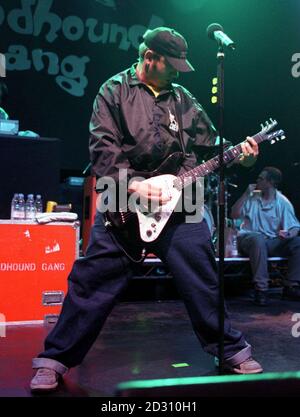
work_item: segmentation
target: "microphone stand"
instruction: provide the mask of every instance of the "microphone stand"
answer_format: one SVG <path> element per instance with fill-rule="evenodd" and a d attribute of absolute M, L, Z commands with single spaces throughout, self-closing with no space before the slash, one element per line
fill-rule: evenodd
<path fill-rule="evenodd" d="M 219 281 L 219 343 L 218 347 L 219 369 L 219 374 L 224 374 L 224 318 L 225 314 L 224 301 L 224 270 L 225 240 L 224 236 L 225 224 L 225 169 L 223 155 L 224 151 L 223 147 L 224 127 L 224 63 L 225 55 L 223 46 L 221 42 L 218 42 L 217 63 L 217 78 L 218 110 L 219 147 L 219 188 L 218 203 L 219 225 L 219 246 L 218 250 L 219 254 L 219 267 L 218 271 Z"/>

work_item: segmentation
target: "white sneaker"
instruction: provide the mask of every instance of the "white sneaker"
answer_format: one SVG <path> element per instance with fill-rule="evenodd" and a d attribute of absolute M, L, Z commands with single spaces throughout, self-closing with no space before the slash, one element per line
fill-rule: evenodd
<path fill-rule="evenodd" d="M 38 368 L 36 373 L 34 377 L 32 379 L 30 385 L 30 389 L 33 391 L 52 391 L 56 389 L 57 388 L 60 376 L 55 370 L 47 368 Z"/>

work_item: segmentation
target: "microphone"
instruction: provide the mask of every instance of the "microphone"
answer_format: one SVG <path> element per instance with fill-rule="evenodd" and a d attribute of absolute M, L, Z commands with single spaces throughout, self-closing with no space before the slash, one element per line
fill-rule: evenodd
<path fill-rule="evenodd" d="M 207 28 L 207 34 L 209 38 L 215 40 L 225 46 L 233 50 L 235 49 L 235 43 L 224 33 L 223 28 L 220 24 L 216 23 L 211 23 Z"/>

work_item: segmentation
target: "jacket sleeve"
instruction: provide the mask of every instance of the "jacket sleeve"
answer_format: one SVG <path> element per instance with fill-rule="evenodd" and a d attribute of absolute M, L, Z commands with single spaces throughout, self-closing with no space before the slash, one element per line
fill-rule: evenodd
<path fill-rule="evenodd" d="M 193 143 L 190 151 L 187 155 L 183 163 L 184 170 L 188 170 L 198 165 L 204 159 L 208 159 L 213 156 L 211 150 L 214 145 L 215 147 L 218 137 L 216 129 L 203 108 L 195 98 L 194 100 L 194 112 L 195 114 L 193 122 L 194 125 L 193 130 Z"/>
<path fill-rule="evenodd" d="M 192 151 L 194 152 L 199 164 L 199 160 L 207 160 L 217 155 L 219 152 L 220 137 L 212 122 L 203 108 L 197 101 L 196 103 L 197 113 L 194 121 L 195 125 L 195 139 L 192 147 Z M 232 146 L 232 142 L 223 138 L 223 148 L 224 152 Z"/>
<path fill-rule="evenodd" d="M 195 139 L 194 146 L 214 146 L 217 140 L 218 134 L 212 122 L 203 108 L 197 101 L 196 104 L 197 113 L 195 119 Z"/>
<path fill-rule="evenodd" d="M 114 96 L 101 88 L 94 102 L 92 115 L 90 123 L 90 135 L 89 148 L 93 174 L 98 178 L 105 177 L 111 177 L 117 184 L 122 180 L 130 178 L 133 174 L 133 170 L 130 166 L 129 161 L 122 150 L 123 135 L 121 127 L 118 106 L 114 101 Z M 98 189 L 100 192 L 104 190 Z"/>

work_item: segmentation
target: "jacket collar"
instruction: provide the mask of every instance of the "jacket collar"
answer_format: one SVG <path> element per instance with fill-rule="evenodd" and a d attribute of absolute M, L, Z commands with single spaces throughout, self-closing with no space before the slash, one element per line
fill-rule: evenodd
<path fill-rule="evenodd" d="M 128 83 L 130 86 L 143 85 L 147 85 L 141 81 L 137 76 L 136 71 L 137 63 L 134 63 L 130 68 L 129 74 L 129 78 Z M 177 100 L 180 100 L 180 95 L 176 88 L 175 89 L 175 84 L 172 83 L 168 89 L 164 90 L 161 91 L 160 95 L 171 92 Z"/>

